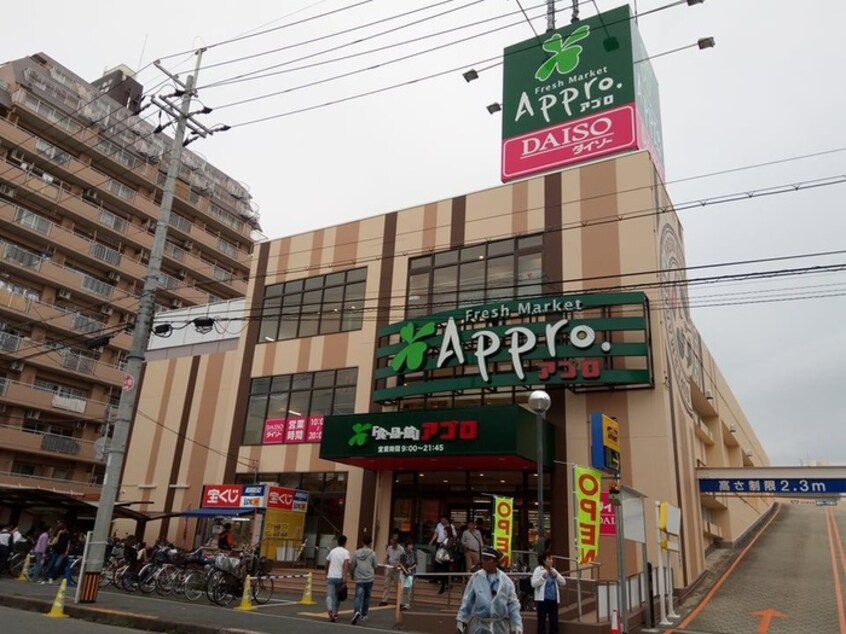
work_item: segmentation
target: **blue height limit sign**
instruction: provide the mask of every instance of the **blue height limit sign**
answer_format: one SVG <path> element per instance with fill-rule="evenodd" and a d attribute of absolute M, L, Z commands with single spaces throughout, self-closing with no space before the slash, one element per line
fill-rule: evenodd
<path fill-rule="evenodd" d="M 718 493 L 751 494 L 764 494 L 815 495 L 839 493 L 846 493 L 846 479 L 813 479 L 809 478 L 773 479 L 718 479 L 699 479 L 699 492 Z"/>

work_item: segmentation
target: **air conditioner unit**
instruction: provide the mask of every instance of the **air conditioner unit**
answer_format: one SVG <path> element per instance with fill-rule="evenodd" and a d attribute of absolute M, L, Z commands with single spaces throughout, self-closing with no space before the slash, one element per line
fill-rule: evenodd
<path fill-rule="evenodd" d="M 187 250 L 191 250 L 193 248 L 194 244 L 191 240 L 185 240 L 182 244 L 183 248 Z"/>
<path fill-rule="evenodd" d="M 11 158 L 16 161 L 21 162 L 25 161 L 26 156 L 25 155 L 23 151 L 19 150 L 12 150 L 11 154 Z"/>
<path fill-rule="evenodd" d="M 83 197 L 89 200 L 93 201 L 98 200 L 98 191 L 92 188 L 89 188 L 84 191 Z"/>
<path fill-rule="evenodd" d="M 181 279 L 185 279 L 187 272 L 185 269 L 180 269 L 177 274 L 178 278 Z"/>
<path fill-rule="evenodd" d="M 29 419 L 33 419 L 35 420 L 39 419 L 41 415 L 41 411 L 36 409 L 28 409 L 27 408 L 25 417 Z"/>
<path fill-rule="evenodd" d="M 15 372 L 20 372 L 24 369 L 24 365 L 23 361 L 12 361 L 10 364 L 10 369 Z"/>
<path fill-rule="evenodd" d="M 16 189 L 6 184 L 0 184 L 0 194 L 4 195 L 10 198 L 14 198 L 16 193 Z"/>
<path fill-rule="evenodd" d="M 107 315 L 112 315 L 113 313 L 113 308 L 110 306 L 105 305 L 107 306 L 102 306 L 100 310 L 101 313 Z"/>
<path fill-rule="evenodd" d="M 120 281 L 120 274 L 115 271 L 109 271 L 107 275 L 108 279 L 115 282 Z"/>
<path fill-rule="evenodd" d="M 84 430 L 86 427 L 86 423 L 83 421 L 76 421 L 74 427 L 79 430 Z"/>
<path fill-rule="evenodd" d="M 59 289 L 57 293 L 57 295 L 60 299 L 69 300 L 70 300 L 72 296 L 70 291 L 65 289 Z"/>
<path fill-rule="evenodd" d="M 178 309 L 183 307 L 183 302 L 179 299 L 174 299 L 171 304 L 171 308 Z"/>

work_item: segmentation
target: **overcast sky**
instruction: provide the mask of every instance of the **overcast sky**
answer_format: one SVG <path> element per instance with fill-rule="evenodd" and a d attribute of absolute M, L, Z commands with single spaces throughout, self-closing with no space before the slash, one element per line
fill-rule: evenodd
<path fill-rule="evenodd" d="M 104 69 L 121 63 L 142 71 L 138 78 L 149 90 L 164 78 L 149 62 L 160 57 L 169 69 L 185 72 L 193 66 L 192 55 L 165 56 L 354 5 L 359 6 L 302 24 L 212 48 L 205 53 L 204 66 L 283 47 L 287 50 L 200 71 L 201 99 L 216 110 L 205 122 L 232 124 L 233 130 L 191 146 L 219 167 L 247 184 L 260 207 L 264 232 L 274 238 L 499 185 L 500 119 L 487 113 L 484 106 L 501 99 L 501 66 L 482 72 L 479 80 L 467 85 L 458 71 L 371 96 L 243 127 L 236 124 L 313 106 L 455 68 L 481 67 L 477 62 L 498 56 L 504 46 L 533 36 L 515 0 L 287 0 L 283 2 L 149 1 L 141 3 L 42 0 L 37 6 L 18 2 L 4 6 L 3 60 L 43 51 L 89 81 L 99 77 Z M 667 180 L 675 204 L 846 174 L 845 152 L 681 182 L 674 181 L 730 169 L 846 147 L 846 50 L 842 37 L 846 6 L 842 0 L 781 1 L 707 0 L 703 6 L 677 6 L 643 16 L 638 23 L 651 56 L 714 36 L 716 49 L 686 49 L 652 61 L 660 84 Z M 728 304 L 693 309 L 695 321 L 774 464 L 790 465 L 817 459 L 846 465 L 846 418 L 841 400 L 846 382 L 846 273 L 825 273 L 771 281 L 713 286 L 691 292 L 694 303 Z M 681 211 L 689 266 L 846 249 L 846 217 L 843 210 L 845 184 L 833 185 Z M 208 84 L 279 63 L 278 71 L 332 60 L 317 66 L 223 87 Z M 846 262 L 846 254 L 814 259 L 800 259 L 721 270 L 735 272 Z M 546 27 L 542 0 L 521 0 L 539 33 Z M 670 4 L 669 0 L 642 0 L 632 4 L 641 13 Z M 301 86 L 408 56 L 403 60 L 309 87 Z M 425 7 L 431 7 L 363 30 L 354 27 Z M 570 1 L 559 1 L 559 25 L 570 21 Z M 225 105 L 285 89 L 284 94 L 239 105 Z M 601 11 L 621 5 L 623 0 L 597 0 Z M 351 32 L 310 44 L 301 42 L 346 30 Z M 597 13 L 592 3 L 582 3 L 583 18 Z M 467 26 L 409 44 L 405 41 Z M 365 55 L 356 54 L 394 44 L 392 48 Z M 332 188 L 324 186 L 324 174 L 331 174 Z M 432 53 L 421 51 L 459 41 Z M 795 301 L 799 295 L 829 295 Z"/>

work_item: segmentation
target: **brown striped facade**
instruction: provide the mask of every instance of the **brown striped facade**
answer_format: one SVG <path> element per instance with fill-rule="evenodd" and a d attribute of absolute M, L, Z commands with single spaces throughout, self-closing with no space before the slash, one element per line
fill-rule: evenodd
<path fill-rule="evenodd" d="M 661 282 L 671 275 L 669 263 L 684 258 L 678 219 L 645 151 L 536 178 L 265 243 L 257 248 L 246 306 L 259 315 L 265 285 L 367 266 L 365 316 L 362 329 L 350 332 L 259 344 L 256 322 L 247 322 L 236 351 L 151 362 L 144 382 L 122 489 L 123 498 L 150 500 L 147 512 L 196 509 L 204 483 L 231 482 L 250 473 L 347 472 L 347 486 L 342 530 L 349 535 L 372 532 L 376 544 L 387 542 L 391 519 L 392 473 L 365 470 L 319 459 L 319 444 L 241 446 L 251 378 L 352 367 L 359 369 L 354 410 L 359 413 L 381 411 L 371 399 L 378 327 L 404 319 L 409 257 L 513 236 L 543 232 L 543 293 L 566 293 Z M 767 465 L 767 457 L 684 308 L 662 296 L 662 287 L 646 289 L 650 300 L 651 344 L 655 385 L 650 389 L 577 393 L 562 389 L 549 389 L 554 404 L 547 417 L 556 427 L 555 459 L 563 463 L 589 464 L 588 415 L 597 410 L 615 415 L 622 424 L 623 483 L 646 495 L 649 510 L 657 499 L 682 508 L 682 558 L 674 563 L 677 583 L 686 587 L 702 575 L 706 551 L 717 541 L 737 539 L 769 506 L 764 501 L 710 500 L 698 494 L 695 467 Z M 572 556 L 572 516 L 569 469 L 558 466 L 552 476 L 551 514 L 553 543 L 562 545 L 558 554 Z M 193 535 L 193 523 L 176 518 L 161 529 L 177 543 Z M 603 578 L 615 576 L 614 541 L 604 537 L 600 547 Z M 683 335 L 688 343 L 682 360 L 672 340 Z M 634 545 L 627 552 L 631 571 L 639 565 Z M 655 533 L 655 518 L 647 511 L 647 536 Z M 151 524 L 147 537 L 154 537 L 159 529 Z"/>

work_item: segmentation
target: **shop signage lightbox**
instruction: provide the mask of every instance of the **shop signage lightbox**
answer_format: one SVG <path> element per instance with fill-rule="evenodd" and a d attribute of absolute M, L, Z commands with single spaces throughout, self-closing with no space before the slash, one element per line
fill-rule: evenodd
<path fill-rule="evenodd" d="M 265 484 L 208 484 L 203 486 L 203 492 L 201 504 L 201 508 L 232 508 L 277 509 L 303 512 L 307 511 L 308 499 L 309 495 L 307 491 L 274 486 Z"/>
<path fill-rule="evenodd" d="M 510 46 L 504 50 L 504 66 L 502 146 L 502 180 L 506 181 L 628 150 L 649 149 L 660 171 L 663 157 L 657 82 L 630 11 L 626 5 Z"/>
<path fill-rule="evenodd" d="M 320 458 L 365 467 L 382 466 L 391 461 L 401 461 L 409 469 L 418 464 L 448 468 L 451 464 L 468 466 L 470 460 L 486 460 L 488 464 L 531 467 L 536 463 L 535 414 L 522 407 L 513 405 L 500 407 L 423 410 L 330 416 L 326 417 L 320 451 Z M 548 467 L 552 464 L 553 429 L 548 423 L 545 427 L 544 462 Z"/>
<path fill-rule="evenodd" d="M 431 394 L 519 385 L 529 386 L 562 384 L 576 387 L 629 386 L 652 386 L 652 368 L 649 344 L 649 309 L 646 294 L 634 292 L 529 298 L 465 308 L 397 323 L 379 330 L 380 344 L 377 353 L 375 401 L 382 402 Z"/>

